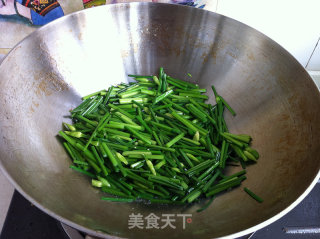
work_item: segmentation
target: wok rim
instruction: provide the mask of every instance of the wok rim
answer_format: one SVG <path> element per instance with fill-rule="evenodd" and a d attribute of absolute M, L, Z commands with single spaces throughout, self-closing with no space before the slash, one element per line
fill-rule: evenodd
<path fill-rule="evenodd" d="M 47 214 L 60 222 L 65 224 L 75 229 L 88 234 L 88 235 L 102 238 L 113 239 L 123 239 L 126 237 L 120 237 L 97 231 L 83 226 L 61 216 L 49 209 L 45 207 L 23 190 L 11 176 L 4 167 L 2 162 L 0 159 L 0 170 L 3 174 L 19 193 L 23 195 L 28 201 Z M 320 182 L 320 169 L 310 184 L 298 198 L 285 208 L 270 218 L 256 225 L 235 233 L 234 233 L 216 238 L 223 239 L 229 239 L 244 236 L 257 231 L 265 227 L 278 220 L 295 208 L 312 190 L 318 182 Z M 2 60 L 0 64 L 0 68 L 8 56 L 17 49 L 19 45 L 32 36 L 52 25 L 57 24 L 67 18 L 82 14 L 86 11 L 95 11 L 96 8 L 110 8 L 121 5 L 125 6 L 128 5 L 169 5 L 173 7 L 184 8 L 191 8 L 188 6 L 175 4 L 165 3 L 143 2 L 132 2 L 128 3 L 121 3 L 104 5 L 92 8 L 84 9 L 64 16 L 38 28 L 20 41 L 10 50 Z M 224 15 L 204 9 L 192 7 L 193 11 L 203 11 L 209 14 L 218 15 L 243 25 L 261 34 L 265 38 L 280 47 L 284 53 L 285 53 L 291 58 L 290 60 L 295 62 L 306 74 L 316 88 L 318 89 L 316 84 L 304 67 L 293 55 L 273 39 L 251 26 L 232 18 Z M 320 90 L 318 90 L 318 95 L 320 98 Z"/>

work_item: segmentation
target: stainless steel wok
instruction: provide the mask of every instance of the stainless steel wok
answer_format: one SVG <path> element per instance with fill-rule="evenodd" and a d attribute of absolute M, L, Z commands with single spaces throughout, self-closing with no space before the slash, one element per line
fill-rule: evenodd
<path fill-rule="evenodd" d="M 104 6 L 76 13 L 49 24 L 30 35 L 13 49 L 0 66 L 0 148 L 1 152 L 0 163 L 2 170 L 18 190 L 35 205 L 57 219 L 89 234 L 109 238 L 117 237 L 132 238 L 210 238 L 230 235 L 240 236 L 258 229 L 278 219 L 299 203 L 313 187 L 319 177 L 320 159 L 320 95 L 315 85 L 305 70 L 292 56 L 276 43 L 261 33 L 239 22 L 215 13 L 183 6 L 160 4 L 135 3 Z M 253 147 L 258 149 L 261 155 L 259 162 L 247 168 L 248 178 L 241 187 L 218 197 L 210 208 L 201 213 L 195 211 L 203 205 L 197 204 L 187 207 L 139 204 L 113 203 L 100 200 L 102 193 L 91 187 L 89 179 L 69 169 L 70 161 L 56 136 L 61 127 L 62 121 L 68 121 L 69 110 L 78 104 L 82 95 L 128 80 L 126 73 L 153 74 L 162 65 L 169 74 L 187 80 L 186 73 L 191 73 L 193 81 L 208 89 L 213 84 L 238 113 L 235 118 L 226 113 L 230 130 L 235 133 L 247 133 L 253 136 Z M 131 213 L 147 215 L 151 212 L 158 216 L 165 213 L 176 214 L 181 213 L 192 214 L 192 221 L 183 231 L 181 219 L 177 219 L 177 229 L 128 229 L 128 220 Z M 259 204 L 243 192 L 242 186 L 248 187 L 265 199 L 264 203 Z M 209 92 L 211 103 L 215 98 Z"/>

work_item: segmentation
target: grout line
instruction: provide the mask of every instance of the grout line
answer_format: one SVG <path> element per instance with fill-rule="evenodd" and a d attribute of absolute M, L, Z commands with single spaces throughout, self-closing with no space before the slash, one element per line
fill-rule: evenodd
<path fill-rule="evenodd" d="M 307 68 L 314 53 L 319 43 L 320 39 L 320 37 L 319 37 L 317 42 L 311 54 L 305 67 L 306 68 Z"/>

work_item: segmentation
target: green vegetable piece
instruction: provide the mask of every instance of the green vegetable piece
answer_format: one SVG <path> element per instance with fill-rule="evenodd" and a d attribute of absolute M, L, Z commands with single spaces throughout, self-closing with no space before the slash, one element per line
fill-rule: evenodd
<path fill-rule="evenodd" d="M 114 167 L 115 167 L 119 164 L 118 163 L 116 159 L 108 145 L 104 142 L 100 143 L 102 144 L 102 146 L 106 152 L 108 156 L 109 159 Z"/>
<path fill-rule="evenodd" d="M 173 90 L 170 90 L 157 97 L 155 99 L 153 103 L 153 105 L 154 105 L 165 99 L 167 97 L 173 93 Z"/>
<path fill-rule="evenodd" d="M 250 190 L 249 189 L 245 187 L 244 190 L 247 194 L 248 194 L 254 199 L 258 202 L 261 203 L 263 202 L 263 199 L 258 196 Z"/>
<path fill-rule="evenodd" d="M 94 179 L 92 179 L 91 183 L 92 181 L 92 186 L 97 187 L 102 187 L 103 186 L 102 182 Z"/>
<path fill-rule="evenodd" d="M 182 133 L 178 135 L 166 144 L 165 146 L 169 148 L 183 138 L 185 134 L 183 133 Z"/>

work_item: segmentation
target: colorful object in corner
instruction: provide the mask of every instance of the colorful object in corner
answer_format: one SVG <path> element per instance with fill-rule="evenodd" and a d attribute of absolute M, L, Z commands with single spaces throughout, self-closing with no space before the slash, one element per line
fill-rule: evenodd
<path fill-rule="evenodd" d="M 106 0 L 83 0 L 84 8 L 89 8 L 97 6 L 104 5 L 106 4 Z"/>
<path fill-rule="evenodd" d="M 178 4 L 190 6 L 200 8 L 204 8 L 206 0 L 83 0 L 84 7 L 87 8 L 98 6 L 106 4 L 111 4 L 127 2 L 154 2 L 165 3 Z"/>
<path fill-rule="evenodd" d="M 31 19 L 30 19 L 33 25 L 44 25 L 54 20 L 63 16 L 64 16 L 64 13 L 58 1 L 56 0 L 17 0 L 17 2 L 26 7 L 31 9 L 30 14 L 31 12 Z"/>
<path fill-rule="evenodd" d="M 42 16 L 44 16 L 48 13 L 56 8 L 60 7 L 60 4 L 55 0 L 22 0 L 21 4 L 26 7 L 27 7 L 31 9 L 37 13 Z"/>

